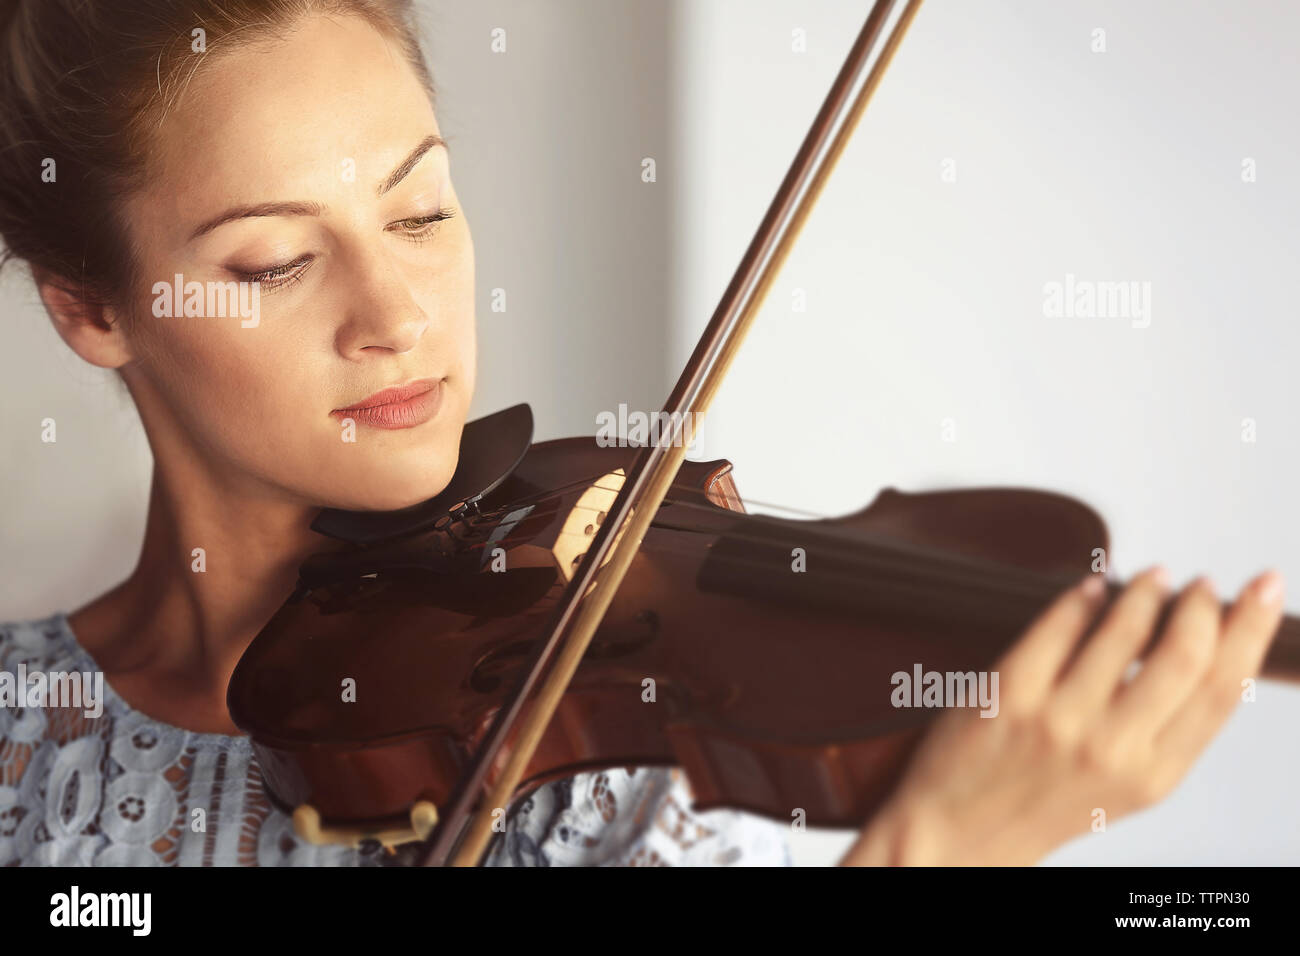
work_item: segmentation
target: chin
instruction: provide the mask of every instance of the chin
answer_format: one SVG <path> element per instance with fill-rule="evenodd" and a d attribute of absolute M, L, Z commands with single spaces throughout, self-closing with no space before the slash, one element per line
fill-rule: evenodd
<path fill-rule="evenodd" d="M 388 469 L 358 476 L 346 493 L 329 495 L 329 507 L 358 511 L 393 511 L 419 504 L 437 495 L 448 485 L 455 469 L 456 461 L 440 463 L 437 467 L 425 467 L 421 469 Z"/>

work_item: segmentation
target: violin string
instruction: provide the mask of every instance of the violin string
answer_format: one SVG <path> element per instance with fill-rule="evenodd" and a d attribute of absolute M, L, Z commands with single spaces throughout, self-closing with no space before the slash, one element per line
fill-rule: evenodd
<path fill-rule="evenodd" d="M 680 535 L 656 535 L 652 553 L 701 557 L 701 548 L 686 535 L 709 534 L 727 542 L 770 549 L 778 545 L 805 547 L 821 584 L 830 577 L 832 588 L 837 582 L 846 595 L 863 594 L 868 602 L 908 606 L 957 626 L 967 623 L 984 628 L 1023 628 L 1029 616 L 1079 580 L 1082 574 L 1059 571 L 1044 572 L 958 554 L 896 538 L 836 526 L 836 518 L 737 496 L 713 493 L 708 504 L 677 498 L 666 499 L 666 518 L 687 513 L 699 514 L 723 527 L 674 527 L 666 519 L 658 529 L 679 531 Z M 759 582 L 787 564 L 744 553 L 712 551 L 704 560 L 721 562 L 728 570 L 753 573 Z M 589 487 L 602 476 L 589 476 L 556 488 L 543 490 L 511 501 L 512 510 Z M 814 520 L 805 522 L 753 513 L 743 510 L 749 505 L 798 512 Z M 1289 616 L 1282 621 L 1280 637 L 1300 642 L 1300 620 Z M 741 524 L 768 529 L 767 535 L 736 527 L 724 527 L 727 519 L 734 516 Z M 722 507 L 727 503 L 741 506 L 735 509 Z M 829 553 L 831 567 L 823 567 Z M 1107 583 L 1113 593 L 1119 586 Z"/>
<path fill-rule="evenodd" d="M 697 510 L 715 519 L 735 515 L 742 519 L 772 522 L 791 537 L 809 531 L 823 542 L 837 536 L 850 553 L 837 557 L 849 570 L 843 572 L 846 588 L 864 587 L 863 571 L 868 573 L 867 583 L 887 586 L 896 594 L 913 578 L 922 578 L 924 583 L 910 590 L 918 597 L 933 599 L 938 592 L 951 600 L 957 587 L 975 595 L 1025 601 L 1027 606 L 1042 606 L 1082 577 L 1082 572 L 1038 571 L 996 561 L 986 561 L 880 535 L 863 551 L 864 533 L 834 527 L 838 519 L 806 511 L 800 512 L 824 524 L 802 529 L 779 518 L 743 511 L 744 505 L 751 504 L 794 512 L 801 510 L 732 495 L 714 493 L 710 505 L 674 498 L 665 502 L 679 511 Z M 779 541 L 733 528 L 725 529 L 698 529 L 731 541 L 771 547 Z M 772 572 L 771 562 L 728 554 L 724 560 L 734 567 L 746 567 L 759 574 Z M 535 501 L 562 492 L 590 486 L 597 478 L 589 477 L 527 499 Z M 1281 630 L 1300 639 L 1300 618 L 1285 617 Z M 698 554 L 698 546 L 682 544 L 680 554 Z M 740 505 L 741 509 L 726 509 L 717 504 L 717 500 Z M 1115 592 L 1120 586 L 1107 581 L 1108 590 Z M 672 547 L 661 541 L 658 548 Z"/>
<path fill-rule="evenodd" d="M 1041 603 L 1071 584 L 1075 578 L 1059 574 L 1047 575 L 1000 562 L 988 567 L 969 557 L 946 553 L 928 546 L 835 527 L 833 519 L 817 518 L 831 523 L 814 528 L 792 527 L 779 518 L 723 508 L 715 504 L 701 504 L 677 498 L 669 502 L 675 513 L 694 512 L 722 522 L 733 515 L 743 523 L 753 522 L 782 533 L 783 541 L 736 528 L 696 529 L 738 543 L 770 546 L 791 543 L 802 547 L 796 540 L 801 533 L 805 535 L 805 544 L 818 543 L 844 548 L 846 553 L 836 556 L 849 570 L 843 572 L 847 587 L 863 587 L 861 572 L 868 572 L 871 584 L 887 582 L 894 591 L 923 576 L 925 583 L 920 590 L 933 594 L 933 587 L 943 587 L 948 594 L 958 587 L 983 595 L 997 594 L 1005 598 L 1020 598 Z M 511 502 L 512 509 L 592 485 L 600 476 L 587 476 L 555 489 L 549 489 Z M 724 560 L 733 566 L 747 566 L 758 572 L 771 572 L 771 563 L 729 555 Z M 744 505 L 746 500 L 737 496 L 721 495 L 722 500 Z M 698 553 L 698 547 L 683 545 L 682 552 Z M 675 529 L 691 534 L 693 529 Z"/>
<path fill-rule="evenodd" d="M 676 509 L 694 511 L 725 521 L 728 516 L 736 516 L 742 521 L 749 519 L 782 529 L 797 532 L 805 529 L 790 528 L 782 523 L 782 519 L 725 508 L 712 504 L 704 505 L 678 498 L 666 500 L 666 504 Z M 512 501 L 509 507 L 513 510 L 563 493 L 590 486 L 598 478 L 587 477 L 562 486 Z M 817 536 L 838 536 L 845 545 L 851 548 L 859 548 L 862 542 L 862 535 L 848 533 L 832 524 L 806 529 Z M 731 529 L 725 529 L 727 539 L 773 543 L 769 540 Z M 917 550 L 915 545 L 895 539 L 885 539 L 879 544 L 893 550 Z M 802 512 L 821 521 L 834 522 L 836 519 L 810 512 Z M 744 505 L 745 500 L 736 496 L 720 496 L 723 500 Z M 919 549 L 920 556 L 932 559 L 937 556 L 935 552 L 925 549 Z M 784 507 L 777 505 L 764 505 L 779 508 Z"/>
<path fill-rule="evenodd" d="M 852 554 L 832 557 L 836 563 L 829 569 L 816 572 L 824 579 L 826 575 L 839 580 L 846 595 L 871 589 L 872 593 L 892 599 L 910 599 L 925 607 L 940 604 L 945 614 L 971 613 L 979 623 L 1023 625 L 1029 612 L 1045 608 L 1049 602 L 1082 579 L 1082 574 L 1058 571 L 1038 571 L 998 562 L 982 564 L 963 556 L 952 556 L 937 551 L 916 559 L 892 553 L 879 561 L 872 555 Z M 787 566 L 785 556 L 778 562 L 735 553 L 714 554 L 705 559 L 722 561 L 727 567 L 753 571 L 761 585 L 763 578 Z M 1300 649 L 1286 650 L 1300 641 L 1300 616 L 1285 615 L 1279 627 L 1279 639 L 1274 646 L 1276 654 L 1300 654 Z M 655 541 L 655 551 L 700 556 L 697 546 L 675 537 L 666 541 L 661 538 Z M 727 533 L 727 539 L 771 547 L 774 541 L 753 535 Z M 1113 597 L 1123 585 L 1107 582 L 1107 589 Z M 809 552 L 809 560 L 826 557 Z"/>
<path fill-rule="evenodd" d="M 818 572 L 821 577 L 828 574 L 846 596 L 862 595 L 861 608 L 874 612 L 906 609 L 907 615 L 923 627 L 937 624 L 985 635 L 996 633 L 1012 636 L 1022 631 L 1038 613 L 1078 579 L 1041 574 L 1033 581 L 1014 581 L 1018 568 L 1003 565 L 999 570 L 1007 576 L 994 581 L 963 579 L 925 569 L 926 578 L 910 577 L 897 566 L 890 566 L 888 579 L 839 568 Z M 1287 614 L 1281 619 L 1277 635 L 1264 662 L 1264 674 L 1291 680 L 1300 679 L 1300 617 Z M 778 565 L 742 556 L 726 555 L 723 559 L 728 567 L 756 571 L 756 588 L 742 594 L 748 598 L 783 603 L 776 587 L 763 591 L 764 576 L 770 579 Z M 668 545 L 656 540 L 655 551 L 699 556 L 699 549 L 683 541 Z M 817 613 L 816 603 L 825 599 L 810 592 L 801 613 Z M 714 593 L 728 594 L 725 585 Z M 1119 588 L 1110 583 L 1112 595 Z"/>
<path fill-rule="evenodd" d="M 811 520 L 834 520 L 836 516 L 806 510 L 783 504 L 764 501 L 748 497 L 742 498 L 737 495 L 718 494 L 717 497 L 730 504 L 737 504 L 741 506 L 745 513 L 753 513 L 746 510 L 751 506 L 755 506 L 777 510 L 791 514 L 796 514 Z M 737 511 L 741 509 L 731 508 L 727 510 Z"/>
<path fill-rule="evenodd" d="M 807 510 L 788 505 L 718 492 L 709 492 L 709 497 L 721 502 L 716 506 L 732 513 L 748 514 L 747 507 L 754 506 L 773 509 L 790 514 L 796 514 L 810 520 L 835 520 L 836 516 Z M 535 503 L 545 498 L 591 486 L 600 476 L 589 476 L 558 487 L 516 499 L 509 504 L 512 508 Z M 673 500 L 670 494 L 668 501 Z"/>

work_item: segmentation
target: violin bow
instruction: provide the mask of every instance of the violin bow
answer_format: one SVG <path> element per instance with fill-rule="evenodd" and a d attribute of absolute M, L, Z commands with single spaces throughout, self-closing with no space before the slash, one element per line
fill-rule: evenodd
<path fill-rule="evenodd" d="M 901 12 L 891 22 L 890 15 L 899 0 L 876 0 L 867 19 L 742 260 L 667 401 L 668 428 L 661 429 L 657 442 L 642 449 L 547 625 L 549 638 L 538 648 L 509 704 L 498 711 L 465 772 L 461 775 L 436 826 L 417 855 L 421 866 L 477 866 L 491 838 L 494 821 L 505 813 L 541 739 L 679 469 L 687 451 L 680 435 L 684 421 L 697 421 L 706 412 L 792 246 L 921 5 L 921 0 L 904 0 Z M 516 727 L 505 761 L 486 795 L 483 787 Z"/>

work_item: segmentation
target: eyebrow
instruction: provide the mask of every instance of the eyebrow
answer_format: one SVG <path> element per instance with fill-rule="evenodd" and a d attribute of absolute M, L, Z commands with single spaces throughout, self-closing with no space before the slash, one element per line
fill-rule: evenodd
<path fill-rule="evenodd" d="M 381 197 L 404 179 L 418 163 L 426 153 L 439 146 L 446 148 L 446 142 L 438 135 L 429 135 L 423 140 L 378 188 L 377 195 Z"/>
<path fill-rule="evenodd" d="M 282 201 L 261 203 L 232 207 L 200 225 L 190 236 L 191 241 L 200 237 L 229 222 L 245 218 L 280 216 L 320 216 L 326 209 L 321 203 L 306 201 Z M 376 194 L 381 197 L 401 182 L 429 151 L 440 146 L 447 147 L 445 142 L 439 135 L 430 135 L 424 139 L 380 185 Z"/>

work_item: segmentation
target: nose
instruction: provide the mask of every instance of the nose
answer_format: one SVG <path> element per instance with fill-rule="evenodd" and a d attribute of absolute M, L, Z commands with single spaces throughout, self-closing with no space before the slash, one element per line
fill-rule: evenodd
<path fill-rule="evenodd" d="M 336 335 L 336 347 L 340 355 L 350 360 L 360 360 L 378 353 L 406 353 L 415 347 L 431 323 L 430 317 L 416 300 L 404 276 L 391 259 L 376 251 L 358 257 L 355 263 L 354 277 L 347 300 L 345 317 Z"/>

